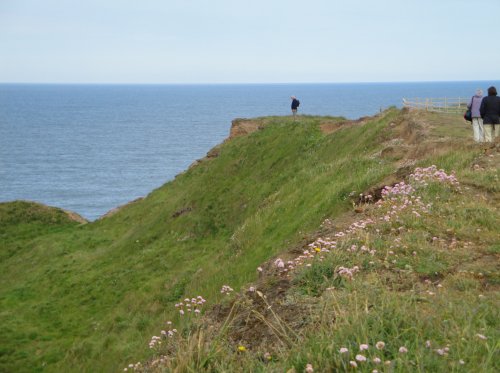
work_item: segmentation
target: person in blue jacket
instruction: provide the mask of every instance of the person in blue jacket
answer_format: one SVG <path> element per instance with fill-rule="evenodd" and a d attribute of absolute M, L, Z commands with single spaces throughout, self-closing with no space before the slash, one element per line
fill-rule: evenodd
<path fill-rule="evenodd" d="M 291 96 L 292 101 L 291 106 L 292 114 L 294 118 L 296 117 L 298 106 L 299 108 L 300 102 L 295 96 Z"/>

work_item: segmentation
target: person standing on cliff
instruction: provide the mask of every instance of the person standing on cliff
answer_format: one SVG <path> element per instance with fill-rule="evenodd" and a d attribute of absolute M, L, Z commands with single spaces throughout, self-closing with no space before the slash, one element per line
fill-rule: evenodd
<path fill-rule="evenodd" d="M 480 113 L 483 120 L 484 131 L 485 137 L 485 142 L 493 142 L 494 140 L 496 130 L 500 125 L 500 99 L 497 95 L 497 91 L 495 87 L 491 86 L 493 87 L 488 88 L 488 96 L 483 98 L 480 108 Z"/>
<path fill-rule="evenodd" d="M 292 114 L 294 118 L 295 120 L 296 118 L 297 110 L 300 104 L 300 102 L 295 96 L 291 96 L 292 101 L 291 106 Z"/>

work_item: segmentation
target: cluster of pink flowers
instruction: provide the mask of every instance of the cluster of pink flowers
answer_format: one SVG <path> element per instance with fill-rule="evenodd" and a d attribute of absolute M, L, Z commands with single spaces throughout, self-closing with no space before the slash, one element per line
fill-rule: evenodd
<path fill-rule="evenodd" d="M 337 272 L 340 276 L 349 279 L 347 280 L 352 280 L 354 276 L 358 271 L 359 273 L 359 267 L 357 266 L 350 268 L 342 267 L 341 265 L 337 271 Z"/>
<path fill-rule="evenodd" d="M 273 263 L 280 273 L 286 273 L 295 269 L 305 264 L 306 266 L 310 267 L 311 265 L 309 261 L 314 259 L 314 258 L 318 257 L 320 261 L 324 260 L 324 254 L 329 253 L 336 247 L 336 241 L 333 241 L 328 238 L 324 239 L 320 238 L 308 245 L 309 249 L 303 251 L 303 254 L 293 259 L 286 262 L 282 258 L 277 258 Z"/>
<path fill-rule="evenodd" d="M 277 258 L 274 262 L 275 268 L 276 266 L 279 270 L 283 270 L 285 268 L 285 264 L 283 260 L 281 258 Z"/>
<path fill-rule="evenodd" d="M 350 234 L 357 232 L 357 231 L 366 229 L 368 226 L 369 225 L 374 224 L 374 221 L 371 219 L 369 218 L 365 220 L 360 220 L 353 223 L 346 229 L 345 233 Z"/>
<path fill-rule="evenodd" d="M 311 267 L 312 265 L 310 261 L 314 259 L 321 261 L 325 260 L 325 255 L 338 248 L 338 242 L 329 237 L 323 238 L 320 237 L 308 245 L 308 249 L 304 250 L 303 253 L 292 260 L 286 261 L 280 258 L 275 259 L 273 263 L 275 268 L 277 268 L 280 274 L 287 274 L 288 277 L 291 271 L 301 266 Z M 345 232 L 341 231 L 334 235 L 339 238 L 347 237 L 347 235 L 353 234 L 360 230 L 366 229 L 369 225 L 374 224 L 374 220 L 367 218 L 369 219 L 357 221 L 351 224 Z M 352 278 L 353 274 L 360 270 L 356 265 L 355 269 L 344 268 L 344 270 L 341 270 L 341 275 Z M 359 251 L 375 255 L 376 251 L 365 246 L 361 246 Z M 346 251 L 356 251 L 358 246 L 350 246 L 352 247 Z M 324 224 L 331 223 L 327 218 Z M 257 271 L 262 272 L 261 266 Z M 351 276 L 349 276 L 349 271 L 351 271 Z"/>
<path fill-rule="evenodd" d="M 220 293 L 227 295 L 229 295 L 232 291 L 233 293 L 233 289 L 229 286 L 227 285 L 223 285 L 220 291 Z"/>
<path fill-rule="evenodd" d="M 395 187 L 386 187 L 382 193 L 384 198 L 377 202 L 378 209 L 385 209 L 385 213 L 384 216 L 378 219 L 382 221 L 389 222 L 399 218 L 399 214 L 404 211 L 410 209 L 413 214 L 417 217 L 421 217 L 423 214 L 427 214 L 432 205 L 423 203 L 420 196 L 414 195 L 415 189 L 409 185 L 402 183 L 397 184 Z M 392 191 L 397 187 L 396 193 Z M 402 187 L 401 184 L 405 184 Z M 387 190 L 387 193 L 383 192 Z"/>
<path fill-rule="evenodd" d="M 152 336 L 151 340 L 149 344 L 149 348 L 152 349 L 156 347 L 158 346 L 156 345 L 161 345 L 161 337 L 157 336 Z"/>
<path fill-rule="evenodd" d="M 403 181 L 399 183 L 398 183 L 393 186 L 385 186 L 381 193 L 383 198 L 386 200 L 390 199 L 391 200 L 396 200 L 402 196 L 407 196 L 412 194 L 415 190 L 411 185 L 407 184 Z"/>
<path fill-rule="evenodd" d="M 364 245 L 358 248 L 359 247 L 355 244 L 352 244 L 351 246 L 346 249 L 346 251 L 353 253 L 356 252 L 367 253 L 373 256 L 375 255 L 377 251 L 375 249 L 371 249 L 368 247 Z"/>
<path fill-rule="evenodd" d="M 370 362 L 369 358 L 364 354 L 369 353 L 370 347 L 369 343 L 359 344 L 359 353 L 356 353 L 354 360 L 349 361 L 350 366 L 357 368 L 359 363 L 368 363 Z M 384 363 L 384 365 L 391 365 L 392 362 L 389 360 L 383 362 L 381 358 L 375 355 L 370 361 L 374 364 L 380 364 Z M 380 351 L 385 349 L 386 344 L 382 341 L 378 341 L 375 345 L 376 349 Z M 349 350 L 345 347 L 341 347 L 338 352 L 343 355 L 349 355 Z M 398 351 L 402 354 L 408 353 L 408 349 L 404 346 L 401 346 Z M 376 370 L 371 371 L 376 373 Z"/>
<path fill-rule="evenodd" d="M 460 184 L 457 179 L 453 171 L 449 175 L 443 170 L 438 168 L 434 165 L 431 166 L 426 168 L 416 168 L 413 174 L 410 175 L 410 179 L 422 185 L 426 186 L 428 181 L 435 181 L 449 184 L 458 188 Z"/>
<path fill-rule="evenodd" d="M 369 202 L 373 201 L 373 196 L 370 194 L 365 195 L 362 193 L 358 196 L 360 197 L 360 201 L 365 202 Z"/>
<path fill-rule="evenodd" d="M 337 242 L 332 240 L 328 237 L 324 238 L 326 239 L 320 238 L 316 239 L 316 240 L 308 245 L 308 247 L 316 252 L 322 252 L 327 253 L 331 252 L 331 250 L 336 248 Z"/>
<path fill-rule="evenodd" d="M 180 302 L 175 304 L 175 307 L 178 309 L 181 316 L 185 314 L 187 312 L 192 312 L 196 314 L 200 314 L 202 308 L 206 301 L 202 296 L 198 296 L 194 298 L 189 299 L 189 298 L 184 299 L 184 302 Z"/>
<path fill-rule="evenodd" d="M 141 362 L 138 362 L 134 364 L 130 364 L 126 367 L 125 367 L 123 371 L 126 372 L 129 370 L 134 370 L 132 371 L 140 370 L 142 367 Z"/>
<path fill-rule="evenodd" d="M 152 336 L 152 337 L 149 343 L 149 348 L 152 349 L 161 345 L 161 340 L 164 338 L 171 338 L 177 333 L 177 329 L 173 328 L 170 327 L 172 327 L 172 323 L 171 321 L 167 321 L 166 325 L 168 326 L 168 330 L 161 330 L 161 336 Z"/>
<path fill-rule="evenodd" d="M 152 366 L 150 367 L 156 367 L 158 365 L 162 365 L 167 362 L 168 357 L 164 355 L 161 355 L 151 361 L 150 365 Z"/>

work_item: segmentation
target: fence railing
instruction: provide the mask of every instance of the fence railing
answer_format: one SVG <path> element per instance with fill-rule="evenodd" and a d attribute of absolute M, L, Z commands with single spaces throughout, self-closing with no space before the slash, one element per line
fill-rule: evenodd
<path fill-rule="evenodd" d="M 411 98 L 409 99 L 403 98 L 403 106 L 407 108 L 413 109 L 417 109 L 435 112 L 449 113 L 454 114 L 459 113 L 463 113 L 466 109 L 467 105 L 471 99 L 459 97 L 457 98 L 446 98 Z"/>

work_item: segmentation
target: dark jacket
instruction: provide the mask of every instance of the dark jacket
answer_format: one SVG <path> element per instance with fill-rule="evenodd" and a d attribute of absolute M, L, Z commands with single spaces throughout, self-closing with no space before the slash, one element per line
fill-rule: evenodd
<path fill-rule="evenodd" d="M 297 110 L 297 108 L 298 108 L 300 104 L 299 100 L 295 99 L 293 99 L 291 105 L 291 109 L 293 110 Z"/>
<path fill-rule="evenodd" d="M 496 96 L 488 96 L 483 98 L 480 108 L 480 113 L 484 124 L 500 124 L 500 97 Z"/>

